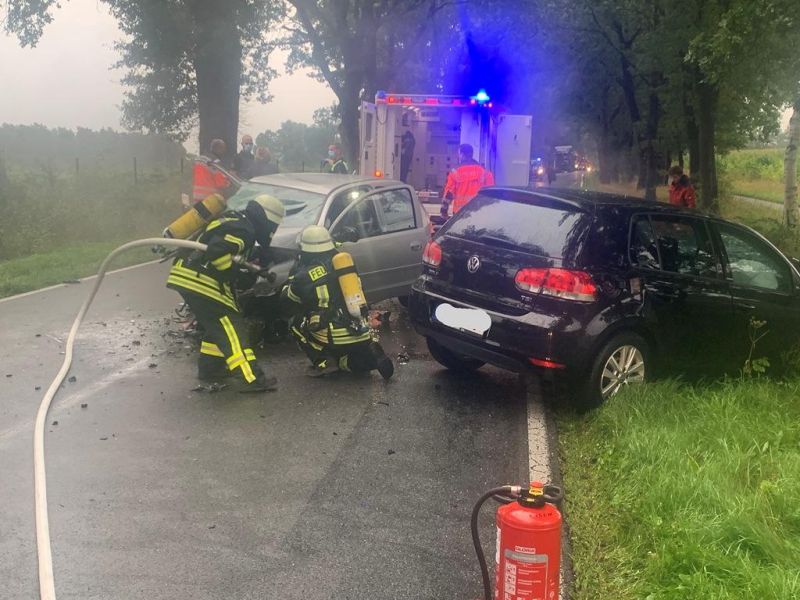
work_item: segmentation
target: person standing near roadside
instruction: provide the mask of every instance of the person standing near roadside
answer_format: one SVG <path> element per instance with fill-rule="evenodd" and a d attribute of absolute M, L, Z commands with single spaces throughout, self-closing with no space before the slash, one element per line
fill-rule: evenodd
<path fill-rule="evenodd" d="M 259 146 L 256 150 L 255 160 L 250 171 L 250 178 L 266 175 L 276 174 L 279 172 L 276 164 L 271 161 L 272 156 L 267 147 Z"/>
<path fill-rule="evenodd" d="M 242 149 L 236 156 L 234 160 L 234 170 L 239 177 L 243 179 L 249 179 L 251 176 L 251 172 L 255 158 L 254 153 L 253 137 L 246 133 L 241 139 Z"/>
<path fill-rule="evenodd" d="M 192 191 L 192 202 L 196 203 L 201 201 L 211 194 L 218 193 L 227 198 L 235 192 L 236 188 L 225 174 L 226 173 L 215 167 L 223 167 L 223 161 L 227 151 L 226 143 L 220 139 L 213 139 L 210 144 L 208 156 L 201 157 L 194 162 L 193 168 Z"/>
<path fill-rule="evenodd" d="M 344 174 L 348 174 L 349 168 L 343 157 L 343 150 L 339 144 L 334 143 L 329 146 L 328 151 L 328 158 L 323 161 L 321 171 L 325 173 Z"/>
<path fill-rule="evenodd" d="M 685 175 L 682 168 L 678 165 L 673 165 L 668 172 L 671 179 L 671 184 L 669 190 L 669 201 L 672 205 L 690 208 L 696 208 L 696 193 L 687 175 Z"/>

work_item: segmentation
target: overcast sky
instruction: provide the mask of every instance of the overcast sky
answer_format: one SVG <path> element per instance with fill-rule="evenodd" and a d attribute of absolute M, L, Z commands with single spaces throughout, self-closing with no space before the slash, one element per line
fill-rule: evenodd
<path fill-rule="evenodd" d="M 94 129 L 105 127 L 120 129 L 120 106 L 124 90 L 119 82 L 123 72 L 111 68 L 118 58 L 112 44 L 123 37 L 105 6 L 96 0 L 69 0 L 56 12 L 54 22 L 46 28 L 42 40 L 35 48 L 21 48 L 16 38 L 7 36 L 0 32 L 0 81 L 5 82 L 0 97 L 0 123 L 25 124 L 39 123 L 52 127 L 62 126 L 73 129 L 78 126 Z M 326 85 L 308 77 L 308 72 L 298 72 L 292 75 L 282 75 L 269 86 L 275 100 L 265 106 L 256 102 L 242 103 L 240 119 L 241 132 L 254 133 L 276 128 L 285 120 L 310 122 L 315 109 L 334 103 L 335 96 Z M 274 68 L 283 73 L 283 57 L 276 54 L 272 57 Z M 196 139 L 190 138 L 185 146 L 191 151 L 196 150 Z"/>

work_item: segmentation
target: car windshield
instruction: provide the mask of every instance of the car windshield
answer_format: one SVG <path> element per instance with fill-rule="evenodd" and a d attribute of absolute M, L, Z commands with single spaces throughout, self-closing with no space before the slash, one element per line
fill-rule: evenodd
<path fill-rule="evenodd" d="M 267 194 L 279 198 L 286 208 L 286 215 L 282 224 L 287 227 L 302 227 L 315 223 L 326 198 L 323 194 L 282 186 L 253 182 L 243 182 L 241 187 L 236 194 L 227 201 L 228 208 L 235 210 L 243 210 L 249 201 L 261 194 Z"/>

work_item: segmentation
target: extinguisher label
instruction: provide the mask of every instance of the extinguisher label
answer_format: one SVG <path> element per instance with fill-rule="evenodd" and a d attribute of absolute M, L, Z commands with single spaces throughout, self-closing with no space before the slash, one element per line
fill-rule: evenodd
<path fill-rule="evenodd" d="M 548 580 L 548 554 L 532 554 L 505 550 L 504 557 L 505 568 L 504 573 L 504 600 L 552 600 L 547 598 Z"/>
<path fill-rule="evenodd" d="M 501 543 L 501 528 L 497 526 L 496 545 L 495 564 L 498 565 L 500 561 Z"/>

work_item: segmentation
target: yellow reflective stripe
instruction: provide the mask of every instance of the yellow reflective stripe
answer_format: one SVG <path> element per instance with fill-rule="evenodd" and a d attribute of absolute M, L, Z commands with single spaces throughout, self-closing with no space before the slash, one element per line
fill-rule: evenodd
<path fill-rule="evenodd" d="M 249 364 L 246 360 L 237 334 L 230 320 L 227 316 L 222 316 L 220 321 L 231 345 L 232 355 L 228 360 L 228 368 L 232 371 L 236 368 L 240 368 L 247 383 L 252 383 L 256 378 Z M 235 365 L 230 364 L 235 360 L 241 360 L 242 362 Z"/>
<path fill-rule="evenodd" d="M 221 217 L 211 222 L 206 228 L 206 232 L 214 229 L 222 224 L 226 222 L 233 221 L 237 220 L 237 217 Z"/>
<path fill-rule="evenodd" d="M 302 299 L 293 292 L 291 286 L 289 286 L 287 292 L 287 297 L 294 302 L 298 303 L 302 303 Z"/>
<path fill-rule="evenodd" d="M 312 315 L 309 319 L 309 324 L 316 325 L 314 324 L 318 324 L 322 321 L 319 315 Z"/>
<path fill-rule="evenodd" d="M 318 306 L 321 308 L 326 308 L 329 306 L 329 302 L 330 298 L 327 285 L 320 285 L 315 288 L 318 300 Z"/>
<path fill-rule="evenodd" d="M 232 267 L 232 254 L 226 254 L 212 261 L 211 260 L 211 264 L 218 270 L 226 270 Z"/>
<path fill-rule="evenodd" d="M 226 361 L 227 367 L 228 365 L 229 370 L 233 370 L 242 365 L 246 360 L 244 354 L 240 353 L 229 357 Z"/>
<path fill-rule="evenodd" d="M 230 234 L 226 234 L 223 239 L 238 246 L 238 253 L 241 253 L 244 249 L 245 244 L 243 240 L 238 237 L 234 236 Z"/>
<path fill-rule="evenodd" d="M 369 333 L 363 335 L 355 337 L 349 338 L 334 338 L 331 342 L 335 345 L 346 345 L 363 342 L 370 339 Z"/>
<path fill-rule="evenodd" d="M 220 294 L 233 300 L 233 295 L 228 284 L 221 284 L 213 279 L 209 278 L 209 284 L 200 279 L 180 273 L 171 273 L 169 278 L 185 281 L 191 285 L 207 288 L 210 293 L 216 294 Z"/>
<path fill-rule="evenodd" d="M 244 352 L 245 356 L 248 361 L 255 361 L 256 357 L 252 349 L 245 349 Z"/>
<path fill-rule="evenodd" d="M 311 332 L 311 335 L 318 340 L 323 342 L 327 344 L 329 341 L 328 334 L 327 336 L 327 331 L 323 330 L 324 331 L 317 331 Z"/>
<path fill-rule="evenodd" d="M 312 282 L 318 280 L 326 275 L 326 269 L 322 266 L 316 266 L 308 271 L 309 277 L 311 278 Z"/>
<path fill-rule="evenodd" d="M 343 371 L 350 371 L 348 364 L 349 360 L 349 355 L 344 355 L 339 358 L 338 365 L 339 369 Z"/>
<path fill-rule="evenodd" d="M 238 312 L 239 310 L 232 298 L 223 295 L 218 292 L 215 292 L 200 284 L 194 284 L 191 282 L 181 278 L 171 276 L 166 283 L 189 290 L 217 301 L 225 305 Z"/>
<path fill-rule="evenodd" d="M 201 353 L 212 356 L 224 358 L 224 355 L 217 345 L 213 343 L 204 341 L 201 344 Z"/>
<path fill-rule="evenodd" d="M 209 276 L 202 274 L 195 270 L 183 266 L 182 262 L 176 262 L 176 264 L 172 267 L 171 272 L 182 276 L 198 280 L 213 287 L 219 287 L 220 283 L 215 279 Z"/>

